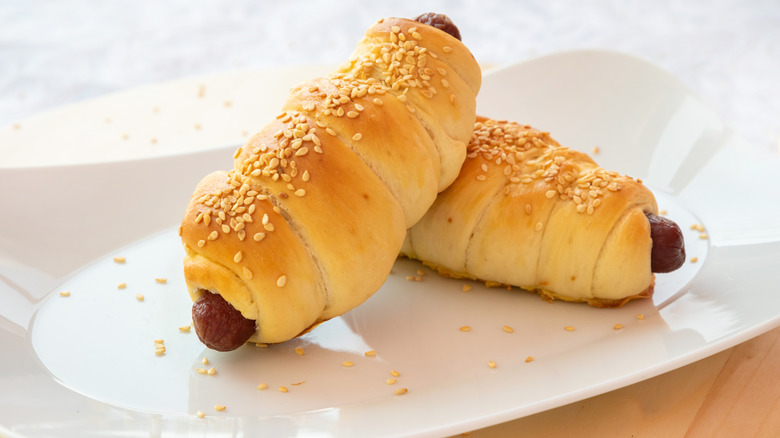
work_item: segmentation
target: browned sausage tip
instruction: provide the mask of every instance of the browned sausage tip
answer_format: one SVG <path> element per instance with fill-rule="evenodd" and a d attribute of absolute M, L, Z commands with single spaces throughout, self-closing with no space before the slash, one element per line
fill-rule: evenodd
<path fill-rule="evenodd" d="M 429 13 L 420 14 L 414 21 L 434 27 L 443 31 L 460 40 L 461 40 L 460 32 L 450 18 L 443 14 Z"/>
<path fill-rule="evenodd" d="M 646 215 L 651 227 L 652 248 L 651 263 L 651 270 L 655 273 L 666 273 L 674 271 L 682 266 L 686 258 L 683 235 L 681 229 L 674 221 L 648 212 Z"/>
<path fill-rule="evenodd" d="M 235 350 L 246 342 L 256 330 L 256 321 L 244 318 L 239 311 L 218 294 L 205 291 L 202 296 L 195 301 L 192 308 L 192 320 L 197 336 L 207 347 L 219 351 L 228 351 Z"/>

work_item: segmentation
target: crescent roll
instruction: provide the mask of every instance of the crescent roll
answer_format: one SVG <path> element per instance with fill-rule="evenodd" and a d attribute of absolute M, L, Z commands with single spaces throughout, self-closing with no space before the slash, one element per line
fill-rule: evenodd
<path fill-rule="evenodd" d="M 214 349 L 230 350 L 245 342 L 274 343 L 291 339 L 319 323 L 347 312 L 371 296 L 384 282 L 400 250 L 407 229 L 419 220 L 441 191 L 456 178 L 465 155 L 475 117 L 475 99 L 481 83 L 481 72 L 474 58 L 461 41 L 436 27 L 407 19 L 386 18 L 370 27 L 349 60 L 328 76 L 307 81 L 293 88 L 278 117 L 249 139 L 234 155 L 234 169 L 208 174 L 196 188 L 182 221 L 181 236 L 185 249 L 184 274 L 192 300 L 195 328 L 202 341 Z M 242 319 L 255 321 L 244 338 L 233 343 L 231 329 L 217 320 L 233 318 L 214 308 L 198 309 L 204 294 L 218 294 Z"/>
<path fill-rule="evenodd" d="M 474 126 L 466 160 L 456 181 L 440 195 L 425 216 L 409 231 L 402 251 L 405 256 L 421 260 L 447 276 L 484 280 L 489 285 L 512 285 L 536 292 L 546 299 L 586 302 L 594 306 L 619 306 L 632 299 L 652 296 L 655 273 L 676 269 L 685 258 L 681 232 L 674 222 L 659 217 L 655 197 L 639 180 L 603 169 L 584 153 L 562 146 L 548 134 L 525 125 L 479 117 Z M 655 221 L 676 229 L 677 235 L 670 237 L 665 244 L 654 244 Z M 661 270 L 653 259 L 665 252 L 676 259 Z"/>

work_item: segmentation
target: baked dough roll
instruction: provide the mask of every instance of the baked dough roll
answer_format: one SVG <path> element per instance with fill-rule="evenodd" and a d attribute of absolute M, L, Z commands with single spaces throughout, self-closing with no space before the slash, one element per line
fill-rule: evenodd
<path fill-rule="evenodd" d="M 442 189 L 453 179 L 462 164 L 475 117 L 475 100 L 481 78 L 476 60 L 459 40 L 436 27 L 411 20 L 393 18 L 380 20 L 368 30 L 349 62 L 329 76 L 308 81 L 293 88 L 279 115 L 234 153 L 234 169 L 212 173 L 199 183 L 182 221 L 181 236 L 185 249 L 184 274 L 192 300 L 194 328 L 205 345 L 218 350 L 232 350 L 247 341 L 267 343 L 283 342 L 357 306 L 382 286 L 401 248 L 406 229 L 420 219 Z"/>
<path fill-rule="evenodd" d="M 634 298 L 652 296 L 655 272 L 667 272 L 678 268 L 685 259 L 682 232 L 674 223 L 657 215 L 656 201 L 651 191 L 638 180 L 602 169 L 586 154 L 562 146 L 547 133 L 520 124 L 478 117 L 468 149 L 468 156 L 456 181 L 440 195 L 426 215 L 408 231 L 402 254 L 422 261 L 447 276 L 484 280 L 489 285 L 512 285 L 537 292 L 544 298 L 586 302 L 597 307 L 619 306 Z"/>

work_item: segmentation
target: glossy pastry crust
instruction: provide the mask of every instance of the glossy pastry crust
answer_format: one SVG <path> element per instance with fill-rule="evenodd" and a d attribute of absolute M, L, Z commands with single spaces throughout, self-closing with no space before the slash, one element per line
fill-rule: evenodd
<path fill-rule="evenodd" d="M 434 201 L 436 194 L 453 180 L 461 166 L 475 115 L 475 99 L 481 80 L 479 68 L 470 52 L 455 38 L 435 28 L 409 20 L 392 18 L 378 21 L 366 33 L 350 60 L 329 76 L 308 81 L 293 88 L 280 114 L 234 153 L 234 169 L 212 173 L 201 181 L 190 201 L 180 229 L 186 252 L 183 270 L 193 302 L 205 293 L 218 293 L 245 318 L 256 321 L 257 328 L 249 341 L 266 343 L 283 342 L 362 303 L 383 284 L 402 245 L 406 229 L 414 224 Z"/>
<path fill-rule="evenodd" d="M 640 181 L 601 168 L 586 154 L 562 146 L 547 133 L 517 123 L 478 118 L 468 149 L 468 156 L 455 183 L 441 194 L 424 218 L 408 232 L 402 253 L 424 261 L 446 275 L 484 280 L 493 285 L 512 285 L 540 293 L 544 298 L 586 302 L 595 306 L 619 306 L 631 299 L 652 296 L 654 277 L 651 271 L 651 248 L 650 225 L 644 214 L 658 212 L 654 196 Z"/>

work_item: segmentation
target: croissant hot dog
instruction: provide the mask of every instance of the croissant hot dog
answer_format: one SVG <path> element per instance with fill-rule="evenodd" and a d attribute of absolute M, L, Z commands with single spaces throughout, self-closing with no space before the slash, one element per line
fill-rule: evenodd
<path fill-rule="evenodd" d="M 537 292 L 544 298 L 586 302 L 597 307 L 619 306 L 632 299 L 652 296 L 655 272 L 670 272 L 680 267 L 686 258 L 681 229 L 671 220 L 659 216 L 654 196 L 640 181 L 602 169 L 586 154 L 561 146 L 545 132 L 514 123 L 478 117 L 468 149 L 468 154 L 458 179 L 440 195 L 426 215 L 408 231 L 402 254 L 418 259 L 447 276 L 484 280 L 489 285 L 512 285 Z"/>
<path fill-rule="evenodd" d="M 279 116 L 235 152 L 233 170 L 212 172 L 199 183 L 187 208 L 180 231 L 185 250 L 184 273 L 191 298 L 194 328 L 203 344 L 220 351 L 232 350 L 246 342 L 281 343 L 357 306 L 374 293 L 386 279 L 402 245 L 406 229 L 420 219 L 439 193 L 458 176 L 475 117 L 476 96 L 481 82 L 481 70 L 472 55 L 459 39 L 444 30 L 458 29 L 445 16 L 433 15 L 420 19 L 432 25 L 398 18 L 382 19 L 369 28 L 349 60 L 328 77 L 313 79 L 293 88 Z"/>

